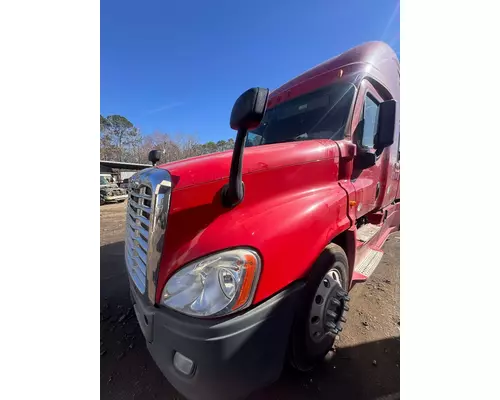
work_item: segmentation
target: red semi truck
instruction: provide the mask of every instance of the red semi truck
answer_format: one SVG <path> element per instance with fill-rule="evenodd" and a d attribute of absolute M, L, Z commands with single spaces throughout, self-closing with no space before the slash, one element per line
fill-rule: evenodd
<path fill-rule="evenodd" d="M 381 248 L 389 234 L 399 229 L 400 200 L 399 191 L 399 61 L 392 49 L 383 42 L 370 42 L 354 48 L 309 70 L 270 93 L 267 89 L 253 88 L 242 94 L 233 107 L 230 126 L 238 131 L 234 150 L 154 166 L 159 159 L 157 150 L 149 154 L 154 167 L 139 172 L 130 179 L 125 255 L 134 309 L 152 357 L 172 385 L 189 399 L 214 399 L 241 398 L 278 378 L 286 360 L 299 370 L 309 370 L 325 357 L 346 320 L 349 299 L 348 292 L 354 283 L 365 281 L 375 269 L 383 254 Z"/>

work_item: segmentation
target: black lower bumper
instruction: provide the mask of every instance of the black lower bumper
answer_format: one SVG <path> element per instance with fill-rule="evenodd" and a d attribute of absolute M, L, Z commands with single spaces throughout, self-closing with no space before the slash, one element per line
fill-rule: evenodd
<path fill-rule="evenodd" d="M 303 283 L 296 283 L 263 303 L 241 314 L 223 319 L 211 320 L 192 318 L 170 310 L 149 305 L 132 289 L 132 297 L 136 314 L 147 342 L 148 348 L 155 362 L 172 385 L 188 399 L 219 400 L 244 398 L 253 391 L 274 381 L 279 377 L 283 367 L 294 310 L 294 305 L 303 287 Z M 172 362 L 176 351 L 193 361 L 195 365 L 192 373 L 188 376 L 177 370 Z"/>

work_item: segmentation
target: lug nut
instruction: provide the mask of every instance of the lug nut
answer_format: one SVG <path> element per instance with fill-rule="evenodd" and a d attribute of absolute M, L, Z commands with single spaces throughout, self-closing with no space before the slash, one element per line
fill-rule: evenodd
<path fill-rule="evenodd" d="M 336 324 L 331 322 L 327 322 L 325 325 L 331 330 L 336 330 L 337 328 Z"/>
<path fill-rule="evenodd" d="M 340 301 L 334 298 L 331 299 L 331 304 L 332 304 L 338 307 L 339 305 L 340 307 Z"/>

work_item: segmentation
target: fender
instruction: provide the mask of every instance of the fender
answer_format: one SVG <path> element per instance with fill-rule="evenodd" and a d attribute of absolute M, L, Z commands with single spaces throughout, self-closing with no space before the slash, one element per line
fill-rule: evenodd
<path fill-rule="evenodd" d="M 262 270 L 253 304 L 258 303 L 273 295 L 293 282 L 306 276 L 310 268 L 322 250 L 332 239 L 352 226 L 347 213 L 348 206 L 347 193 L 337 182 L 338 172 L 338 153 L 330 158 L 248 174 L 244 175 L 245 199 L 241 204 L 230 210 L 223 208 L 220 199 L 220 191 L 227 181 L 226 179 L 184 188 L 173 193 L 157 287 L 157 302 L 159 302 L 164 285 L 172 274 L 187 263 L 212 253 L 235 247 L 251 247 L 258 251 L 262 259 Z"/>

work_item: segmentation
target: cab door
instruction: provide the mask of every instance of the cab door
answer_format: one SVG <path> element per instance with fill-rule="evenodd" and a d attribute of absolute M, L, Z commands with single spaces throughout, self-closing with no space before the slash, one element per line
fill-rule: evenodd
<path fill-rule="evenodd" d="M 361 84 L 356 101 L 352 122 L 352 141 L 356 144 L 358 149 L 354 164 L 351 180 L 355 189 L 356 206 L 356 219 L 361 217 L 383 205 L 387 185 L 390 148 L 386 148 L 379 153 L 374 147 L 374 141 L 377 130 L 378 121 L 379 107 L 384 100 L 374 87 L 368 80 L 364 80 Z M 371 155 L 376 159 L 374 164 L 366 164 L 361 161 L 368 159 L 362 155 Z"/>
<path fill-rule="evenodd" d="M 384 200 L 385 203 L 389 203 L 399 199 L 400 181 L 400 128 L 398 122 L 397 128 L 395 134 L 395 140 L 394 151 L 391 151 L 389 169 L 390 175 L 387 186 L 385 199 Z"/>

